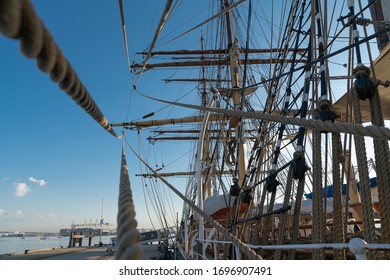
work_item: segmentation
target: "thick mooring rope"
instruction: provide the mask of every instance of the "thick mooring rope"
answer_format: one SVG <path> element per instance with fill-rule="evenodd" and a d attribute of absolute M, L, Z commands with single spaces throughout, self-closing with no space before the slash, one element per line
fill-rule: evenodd
<path fill-rule="evenodd" d="M 10 38 L 19 39 L 22 53 L 29 58 L 36 58 L 38 67 L 44 72 L 49 73 L 52 80 L 58 84 L 60 88 L 64 91 L 82 108 L 96 121 L 106 130 L 116 137 L 118 137 L 110 125 L 108 121 L 102 113 L 89 93 L 78 77 L 69 62 L 64 56 L 50 33 L 36 13 L 32 4 L 29 0 L 0 0 L 0 32 Z"/>
<path fill-rule="evenodd" d="M 115 252 L 115 259 L 123 260 L 130 259 L 139 259 L 143 252 L 142 247 L 139 241 L 140 239 L 140 235 L 137 229 L 137 222 L 135 218 L 135 211 L 129 177 L 128 170 L 124 148 L 124 143 L 122 143 L 122 149 L 121 170 L 120 175 L 119 196 L 118 201 L 117 230 L 117 248 Z"/>

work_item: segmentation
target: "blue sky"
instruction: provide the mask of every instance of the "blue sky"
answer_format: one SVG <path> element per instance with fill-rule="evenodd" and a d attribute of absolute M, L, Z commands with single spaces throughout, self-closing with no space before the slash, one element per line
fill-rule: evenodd
<path fill-rule="evenodd" d="M 121 152 L 122 141 L 115 138 L 103 129 L 51 80 L 49 76 L 38 69 L 35 60 L 26 58 L 20 51 L 19 41 L 7 38 L 0 34 L 0 90 L 2 98 L 0 105 L 0 123 L 3 132 L 0 141 L 0 231 L 37 231 L 56 232 L 63 227 L 69 227 L 73 222 L 78 224 L 96 222 L 100 217 L 103 198 L 104 220 L 111 224 L 110 228 L 115 228 L 116 224 Z M 33 0 L 35 9 L 62 51 L 110 123 L 115 123 L 136 119 L 165 106 L 143 98 L 132 91 L 133 78 L 128 69 L 122 33 L 118 1 L 53 1 Z M 123 1 L 130 55 L 130 60 L 134 61 L 134 52 L 146 50 L 154 32 L 166 1 L 150 0 L 146 1 Z M 134 175 L 140 172 L 140 164 L 128 148 L 126 151 L 139 228 L 151 228 L 148 211 L 154 212 L 150 202 L 145 202 L 143 187 L 146 183 Z M 144 73 L 137 89 L 161 98 L 172 99 L 192 91 L 179 84 L 176 92 L 167 86 L 152 82 L 154 78 L 167 78 L 163 70 L 156 73 Z M 193 1 L 184 1 L 183 7 L 191 5 L 192 13 L 190 17 L 177 13 L 180 27 L 169 27 L 171 32 L 164 40 L 171 38 L 202 21 L 208 16 L 200 4 L 210 2 L 203 0 L 194 5 Z M 177 164 L 177 156 L 165 150 L 166 156 L 157 151 L 159 144 L 145 147 L 145 152 L 155 159 L 154 166 L 165 164 L 172 171 L 185 171 L 187 166 Z M 169 202 L 169 210 L 172 215 L 181 214 L 182 203 L 175 195 L 164 192 L 160 194 Z M 155 115 L 159 118 L 170 118 L 185 114 L 184 110 L 169 107 Z M 194 42 L 187 39 L 175 42 L 179 48 L 194 48 Z M 129 132 L 126 139 L 138 150 L 136 132 Z M 184 143 L 175 143 L 172 147 L 185 153 L 189 150 Z M 185 180 L 177 180 L 180 190 L 184 192 Z M 194 39 L 199 45 L 200 32 L 193 33 Z M 189 95 L 190 99 L 196 100 L 196 95 Z M 117 127 L 116 132 L 121 134 L 121 129 Z M 150 136 L 145 132 L 142 137 Z"/>
<path fill-rule="evenodd" d="M 72 222 L 79 223 L 94 221 L 100 218 L 102 199 L 104 199 L 104 220 L 115 225 L 116 220 L 121 150 L 121 140 L 116 139 L 104 130 L 50 80 L 49 76 L 37 69 L 35 61 L 24 57 L 19 50 L 19 41 L 6 38 L 0 34 L 0 90 L 2 98 L 0 105 L 0 123 L 3 132 L 0 141 L 0 231 L 57 231 L 62 227 L 69 227 Z M 118 4 L 118 1 L 47 1 L 37 0 L 33 2 L 36 10 L 95 101 L 111 123 L 126 121 L 132 84 L 132 77 L 128 71 L 124 48 Z M 155 13 L 159 16 L 164 1 L 130 1 L 124 1 L 130 52 L 145 50 L 145 44 L 151 35 L 138 27 L 146 15 Z M 149 111 L 148 104 L 140 103 L 139 98 L 133 97 L 130 118 L 137 118 Z M 141 202 L 137 215 L 140 227 L 148 227 L 149 223 Z M 135 200 L 143 202 L 142 191 L 136 188 L 138 178 L 131 178 Z M 139 165 L 128 151 L 129 170 L 133 177 Z M 149 21 L 151 31 L 153 23 Z M 145 11 L 144 15 L 139 11 Z"/>

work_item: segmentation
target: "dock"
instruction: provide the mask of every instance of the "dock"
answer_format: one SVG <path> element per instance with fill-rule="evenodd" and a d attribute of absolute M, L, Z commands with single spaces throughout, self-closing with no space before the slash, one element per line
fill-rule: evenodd
<path fill-rule="evenodd" d="M 92 232 L 85 234 L 81 231 L 72 231 L 69 237 L 69 242 L 67 247 L 63 246 L 55 248 L 51 248 L 35 250 L 25 250 L 24 254 L 10 254 L 0 255 L 0 260 L 115 260 L 115 243 L 112 238 L 109 245 L 101 243 L 93 245 L 92 240 L 94 236 Z M 162 230 L 152 230 L 150 231 L 142 232 L 140 238 L 140 243 L 142 244 L 143 254 L 140 259 L 141 260 L 159 259 L 161 257 L 167 256 L 166 249 L 162 240 L 163 238 L 167 237 Z M 86 242 L 82 241 L 87 238 Z M 163 253 L 161 248 L 163 248 Z"/>
<path fill-rule="evenodd" d="M 69 246 L 67 247 L 76 247 L 76 243 L 77 244 L 81 247 L 82 246 L 82 242 L 84 238 L 88 238 L 88 246 L 91 246 L 92 244 L 92 239 L 94 236 L 92 233 L 88 235 L 85 235 L 81 232 L 77 232 L 75 231 L 71 233 L 69 239 Z"/>
<path fill-rule="evenodd" d="M 9 254 L 0 256 L 0 260 L 115 260 L 115 249 L 110 246 L 92 246 L 94 247 L 86 246 L 77 246 L 79 247 L 57 248 L 53 248 L 42 250 L 26 250 L 24 254 L 19 254 L 15 255 Z M 159 246 L 155 244 L 144 244 L 143 247 L 144 253 L 140 259 L 141 260 L 149 260 L 158 258 L 160 254 Z"/>

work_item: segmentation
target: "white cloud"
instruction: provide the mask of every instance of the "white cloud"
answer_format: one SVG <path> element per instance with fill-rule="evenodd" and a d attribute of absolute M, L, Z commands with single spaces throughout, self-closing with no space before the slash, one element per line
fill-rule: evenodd
<path fill-rule="evenodd" d="M 22 211 L 18 210 L 16 212 L 16 216 L 19 217 L 23 216 L 22 215 Z"/>
<path fill-rule="evenodd" d="M 24 196 L 29 192 L 31 191 L 29 187 L 28 188 L 27 184 L 23 183 L 13 183 L 15 191 L 15 195 L 20 197 Z"/>
<path fill-rule="evenodd" d="M 3 216 L 7 215 L 6 214 L 6 211 L 4 209 L 0 209 L 0 217 Z"/>
<path fill-rule="evenodd" d="M 36 183 L 41 187 L 45 186 L 47 183 L 45 180 L 41 179 L 35 179 L 34 177 L 30 177 L 28 180 L 31 182 Z"/>
<path fill-rule="evenodd" d="M 38 220 L 50 220 L 56 219 L 60 218 L 56 215 L 51 213 L 46 214 L 36 213 L 35 215 L 34 213 L 34 218 Z"/>

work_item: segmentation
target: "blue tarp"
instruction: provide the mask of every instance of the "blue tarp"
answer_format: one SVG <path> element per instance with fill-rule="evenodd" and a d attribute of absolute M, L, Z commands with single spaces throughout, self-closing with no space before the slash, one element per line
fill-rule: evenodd
<path fill-rule="evenodd" d="M 327 187 L 322 189 L 322 193 L 324 194 L 326 190 L 327 196 L 328 197 L 333 197 L 333 185 L 328 185 Z M 377 179 L 375 176 L 374 178 L 370 178 L 370 186 L 372 187 L 376 187 L 377 185 Z M 346 190 L 347 184 L 343 184 L 342 189 L 342 195 L 346 195 Z M 307 197 L 305 198 L 312 199 L 312 193 L 309 193 L 304 195 Z M 360 193 L 360 184 L 358 181 L 357 186 L 357 188 Z"/>

